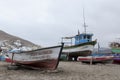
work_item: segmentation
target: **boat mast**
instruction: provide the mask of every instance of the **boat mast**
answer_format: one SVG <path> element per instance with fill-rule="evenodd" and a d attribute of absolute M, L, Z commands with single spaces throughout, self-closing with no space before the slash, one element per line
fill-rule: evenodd
<path fill-rule="evenodd" d="M 86 33 L 86 27 L 87 27 L 85 19 L 84 6 L 83 8 L 83 18 L 84 24 L 83 24 L 85 35 Z"/>

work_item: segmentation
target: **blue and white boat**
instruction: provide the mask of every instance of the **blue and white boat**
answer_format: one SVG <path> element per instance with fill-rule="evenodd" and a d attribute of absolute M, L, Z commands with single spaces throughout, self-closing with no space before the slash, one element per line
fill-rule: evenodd
<path fill-rule="evenodd" d="M 65 57 L 69 59 L 67 60 L 72 60 L 73 57 L 75 61 L 76 59 L 77 61 L 77 57 L 80 56 L 87 56 L 91 54 L 93 50 L 94 46 L 97 42 L 97 40 L 92 40 L 92 38 L 93 34 L 87 33 L 81 33 L 80 35 L 78 31 L 78 34 L 72 37 L 62 37 L 62 42 L 63 42 L 66 44 L 66 42 L 64 42 L 65 38 L 66 39 L 70 39 L 71 41 L 68 45 L 68 43 L 67 41 L 67 45 L 64 46 L 62 53 L 62 54 L 67 56 Z M 75 43 L 73 45 L 72 42 L 74 38 Z"/>
<path fill-rule="evenodd" d="M 66 45 L 66 42 L 64 42 L 64 39 L 69 39 L 70 40 L 70 44 L 65 46 L 64 47 L 62 53 L 65 54 L 66 54 L 67 60 L 70 60 L 75 59 L 73 60 L 77 61 L 77 57 L 80 56 L 87 56 L 91 54 L 93 50 L 95 43 L 96 45 L 97 40 L 92 40 L 92 38 L 93 34 L 91 33 L 87 33 L 86 30 L 87 24 L 86 26 L 84 12 L 84 7 L 83 10 L 83 14 L 84 24 L 83 25 L 84 29 L 84 33 L 80 33 L 78 29 L 78 34 L 74 36 L 70 37 L 62 37 L 62 43 L 63 41 Z M 75 42 L 73 43 L 75 44 L 72 44 L 73 38 Z"/>

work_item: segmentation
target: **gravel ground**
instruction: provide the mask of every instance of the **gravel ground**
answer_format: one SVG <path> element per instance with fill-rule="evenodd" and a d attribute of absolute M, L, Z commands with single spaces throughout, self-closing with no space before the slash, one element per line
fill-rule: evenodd
<path fill-rule="evenodd" d="M 11 64 L 10 63 L 2 62 L 0 62 L 0 80 L 120 80 L 120 65 L 114 64 L 99 64 L 95 65 L 83 64 L 79 62 L 60 62 L 57 69 L 53 71 L 47 70 L 31 70 L 27 69 L 11 70 L 7 70 L 7 66 Z"/>

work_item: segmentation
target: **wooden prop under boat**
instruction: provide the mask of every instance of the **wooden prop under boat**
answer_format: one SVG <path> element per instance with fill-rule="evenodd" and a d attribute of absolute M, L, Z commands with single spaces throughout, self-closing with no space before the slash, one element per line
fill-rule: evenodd
<path fill-rule="evenodd" d="M 8 54 L 9 57 L 12 61 L 11 65 L 13 63 L 17 65 L 20 64 L 18 65 L 22 65 L 30 67 L 36 69 L 49 69 L 53 70 L 56 69 L 59 63 L 59 59 L 64 45 L 62 42 L 62 45 L 58 46 L 56 46 L 44 48 L 39 49 L 30 51 L 23 51 L 19 52 L 15 53 L 17 52 L 12 52 Z"/>

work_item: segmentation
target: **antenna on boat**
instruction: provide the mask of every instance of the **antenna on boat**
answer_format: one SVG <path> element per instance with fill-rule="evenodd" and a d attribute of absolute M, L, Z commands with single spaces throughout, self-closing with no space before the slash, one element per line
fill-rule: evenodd
<path fill-rule="evenodd" d="M 100 46 L 98 41 L 98 54 L 100 51 Z"/>
<path fill-rule="evenodd" d="M 84 5 L 83 8 L 83 18 L 84 24 L 83 24 L 85 35 L 86 33 L 86 27 L 87 27 L 86 23 L 84 10 Z"/>
<path fill-rule="evenodd" d="M 79 28 L 78 30 L 78 35 L 80 35 Z"/>

